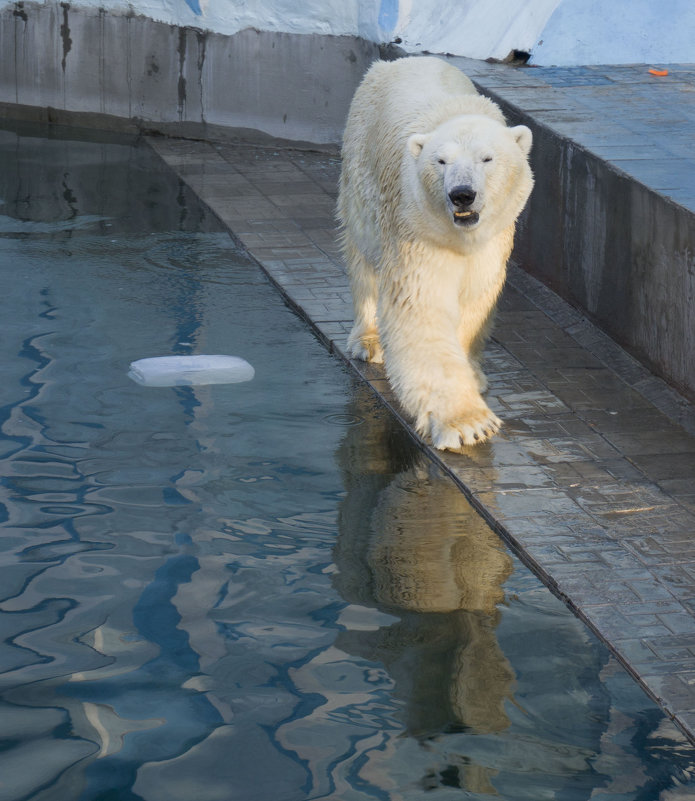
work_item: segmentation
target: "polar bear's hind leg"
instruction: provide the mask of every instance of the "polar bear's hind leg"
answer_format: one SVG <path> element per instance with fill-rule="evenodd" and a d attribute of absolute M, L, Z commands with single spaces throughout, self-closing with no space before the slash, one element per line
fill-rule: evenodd
<path fill-rule="evenodd" d="M 378 283 L 375 269 L 351 240 L 349 231 L 345 231 L 343 238 L 343 249 L 351 286 L 354 314 L 354 324 L 348 339 L 347 348 L 351 357 L 365 361 L 381 364 L 384 360 L 382 347 L 380 342 L 377 321 Z"/>

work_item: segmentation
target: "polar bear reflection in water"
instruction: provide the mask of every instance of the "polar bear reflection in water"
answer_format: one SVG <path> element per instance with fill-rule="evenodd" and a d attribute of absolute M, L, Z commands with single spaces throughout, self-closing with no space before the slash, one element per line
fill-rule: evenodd
<path fill-rule="evenodd" d="M 594 790 L 610 788 L 626 799 L 645 792 L 654 798 L 690 765 L 689 748 L 680 752 L 676 731 L 572 615 L 532 575 L 512 559 L 452 481 L 429 463 L 404 435 L 397 422 L 381 411 L 368 412 L 368 391 L 345 411 L 364 417 L 363 423 L 348 429 L 336 452 L 345 492 L 339 508 L 333 586 L 348 603 L 336 617 L 341 629 L 331 643 L 293 664 L 287 675 L 299 700 L 294 713 L 274 729 L 274 741 L 308 772 L 305 798 L 350 801 L 365 798 L 416 801 L 436 789 L 438 799 L 496 796 L 510 799 L 589 798 Z"/>
<path fill-rule="evenodd" d="M 374 665 L 383 665 L 387 672 L 371 670 L 375 690 L 380 682 L 398 708 L 402 730 L 374 732 L 374 721 L 368 718 L 366 698 L 355 692 L 350 709 L 346 695 L 331 695 L 308 716 L 287 723 L 278 730 L 278 740 L 311 766 L 317 799 L 332 781 L 339 799 L 341 777 L 335 774 L 336 741 L 353 738 L 354 762 L 368 760 L 360 775 L 385 789 L 401 784 L 396 775 L 407 766 L 395 752 L 401 750 L 404 734 L 422 743 L 449 731 L 470 730 L 480 735 L 503 731 L 510 724 L 503 703 L 513 697 L 514 673 L 497 642 L 495 630 L 500 615 L 496 605 L 504 599 L 502 584 L 512 571 L 512 563 L 497 537 L 484 523 L 452 482 L 439 473 L 379 415 L 348 431 L 337 453 L 346 492 L 339 511 L 339 532 L 333 556 L 338 570 L 333 583 L 345 600 L 359 607 L 376 607 L 387 616 L 382 627 L 351 625 L 338 635 L 330 657 L 324 652 L 292 675 L 300 692 L 324 692 L 317 676 L 340 650 Z M 448 784 L 483 793 L 495 792 L 489 777 L 495 773 L 467 759 L 459 767 L 449 768 Z M 443 766 L 420 751 L 423 788 L 440 785 Z M 350 774 L 340 765 L 343 781 Z M 411 763 L 407 784 L 414 780 Z"/>
<path fill-rule="evenodd" d="M 385 664 L 408 705 L 407 730 L 414 735 L 428 735 L 454 723 L 472 727 L 479 731 L 499 731 L 509 725 L 502 705 L 511 692 L 513 673 L 496 640 L 495 629 L 500 614 L 495 606 L 505 598 L 501 584 L 512 572 L 512 562 L 499 541 L 451 481 L 436 473 L 424 459 L 414 455 L 413 464 L 384 484 L 384 474 L 367 474 L 365 467 L 379 469 L 379 462 L 364 453 L 374 441 L 364 436 L 356 441 L 360 453 L 354 454 L 347 464 L 360 467 L 352 473 L 346 468 L 344 479 L 348 492 L 340 513 L 340 532 L 334 555 L 339 570 L 335 583 L 342 596 L 350 602 L 369 606 L 374 605 L 401 618 L 398 622 L 373 636 L 360 636 L 348 631 L 338 637 L 339 646 Z"/>
<path fill-rule="evenodd" d="M 153 801 L 307 799 L 417 801 L 436 788 L 438 800 L 495 795 L 509 799 L 588 798 L 593 788 L 619 785 L 625 799 L 664 786 L 690 764 L 689 750 L 680 754 L 673 734 L 661 729 L 665 719 L 588 638 L 585 631 L 531 575 L 511 567 L 513 563 L 452 483 L 427 463 L 391 418 L 370 406 L 367 390 L 347 412 L 365 419 L 345 432 L 335 451 L 344 489 L 336 517 L 334 473 L 326 483 L 305 469 L 292 474 L 299 486 L 318 482 L 323 498 L 265 495 L 244 471 L 231 470 L 211 441 L 192 459 L 200 475 L 183 475 L 176 488 L 189 503 L 163 509 L 162 527 L 193 535 L 181 541 L 182 550 L 159 558 L 148 552 L 147 565 L 158 564 L 157 575 L 131 607 L 122 594 L 114 611 L 102 599 L 60 622 L 49 642 L 77 642 L 77 631 L 99 657 L 96 665 L 86 660 L 84 646 L 70 659 L 82 668 L 59 694 L 71 721 L 70 745 L 98 748 L 84 775 L 91 789 L 118 786 L 109 796 Z M 45 710 L 36 708 L 42 687 L 54 697 L 51 661 L 32 666 L 32 682 L 12 694 L 12 703 L 45 718 Z M 258 502 L 243 519 L 226 518 L 240 493 Z M 82 783 L 82 761 L 61 774 L 61 782 Z M 125 507 L 117 530 L 127 532 L 132 513 Z M 112 569 L 113 557 L 104 550 L 104 569 Z M 99 562 L 101 552 L 91 552 L 89 566 Z M 269 467 L 256 463 L 261 478 Z"/>

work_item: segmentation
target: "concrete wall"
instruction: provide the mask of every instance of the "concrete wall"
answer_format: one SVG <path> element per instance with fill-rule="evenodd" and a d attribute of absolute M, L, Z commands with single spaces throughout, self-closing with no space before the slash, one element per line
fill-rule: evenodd
<path fill-rule="evenodd" d="M 70 16 L 82 10 L 116 16 L 147 19 L 176 27 L 195 28 L 202 32 L 232 36 L 249 28 L 276 33 L 357 37 L 380 45 L 395 41 L 406 53 L 448 53 L 471 58 L 504 60 L 515 51 L 529 52 L 531 64 L 560 65 L 658 62 L 667 63 L 695 61 L 695 3 L 691 0 L 669 0 L 666 9 L 650 0 L 493 0 L 457 0 L 456 4 L 439 0 L 320 0 L 174 0 L 72 0 L 67 4 L 56 0 L 34 0 L 37 6 L 55 6 L 59 18 L 66 6 Z M 31 3 L 20 0 L 0 0 L 0 9 L 30 14 Z"/>
<path fill-rule="evenodd" d="M 695 2 L 691 0 L 670 0 L 660 3 L 649 0 L 562 0 L 542 29 L 538 31 L 531 50 L 531 64 L 568 66 L 596 64 L 688 63 L 695 61 Z"/>
<path fill-rule="evenodd" d="M 53 2 L 45 4 L 22 3 L 0 11 L 0 100 L 5 114 L 129 130 L 140 129 L 167 131 L 204 138 L 242 138 L 252 129 L 278 139 L 324 144 L 340 142 L 349 101 L 368 64 L 378 56 L 378 46 L 357 37 L 260 31 L 249 28 L 230 36 L 171 25 L 140 16 L 109 14 L 103 9 L 88 7 L 73 9 L 70 4 Z"/>
<path fill-rule="evenodd" d="M 692 366 L 695 349 L 695 216 L 688 210 L 666 199 L 570 141 L 514 111 L 497 98 L 509 121 L 529 125 L 534 132 L 533 167 L 537 184 L 520 223 L 515 254 L 525 269 L 589 316 L 619 343 L 688 396 L 695 399 L 695 373 Z"/>
<path fill-rule="evenodd" d="M 459 0 L 454 4 L 438 0 L 301 0 L 170 0 L 70 0 L 70 12 L 81 10 L 103 11 L 114 16 L 137 16 L 179 27 L 193 27 L 203 31 L 231 36 L 249 28 L 265 31 L 326 36 L 355 36 L 381 45 L 396 40 L 406 52 L 449 52 L 475 58 L 506 58 L 514 49 L 531 50 L 537 42 L 548 19 L 558 5 L 568 0 L 494 0 L 494 13 L 490 13 L 490 3 L 485 0 Z M 18 0 L 0 0 L 0 8 L 14 8 Z M 58 0 L 36 1 L 38 5 L 59 5 Z M 612 0 L 621 4 L 628 0 Z"/>

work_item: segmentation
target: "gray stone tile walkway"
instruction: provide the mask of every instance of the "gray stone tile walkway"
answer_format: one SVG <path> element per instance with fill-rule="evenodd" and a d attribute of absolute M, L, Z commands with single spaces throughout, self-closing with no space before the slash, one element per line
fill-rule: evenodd
<path fill-rule="evenodd" d="M 695 740 L 695 415 L 694 408 L 630 357 L 578 313 L 514 265 L 500 305 L 495 335 L 486 352 L 490 405 L 505 421 L 503 432 L 492 441 L 458 454 L 431 452 L 457 482 L 486 520 L 509 542 L 519 555 L 610 647 L 645 688 Z M 349 289 L 335 239 L 334 209 L 340 161 L 330 155 L 151 138 L 152 146 L 223 220 L 330 348 L 343 358 L 352 315 Z M 671 116 L 695 123 L 695 71 L 673 68 L 667 84 L 645 76 L 645 68 L 554 70 L 517 70 L 475 62 L 475 79 L 547 115 L 566 134 L 581 135 L 568 95 L 589 110 L 575 116 L 588 120 L 604 116 L 603 139 L 585 128 L 601 148 L 615 148 L 611 157 L 628 169 L 651 153 L 656 161 L 671 157 L 658 127 L 640 123 L 636 106 L 646 103 L 668 106 L 674 95 L 685 98 Z M 380 367 L 353 362 L 353 366 L 402 420 L 402 415 Z M 679 185 L 679 200 L 695 199 L 695 154 L 681 155 L 684 180 Z M 616 114 L 611 92 L 628 86 L 632 106 Z"/>

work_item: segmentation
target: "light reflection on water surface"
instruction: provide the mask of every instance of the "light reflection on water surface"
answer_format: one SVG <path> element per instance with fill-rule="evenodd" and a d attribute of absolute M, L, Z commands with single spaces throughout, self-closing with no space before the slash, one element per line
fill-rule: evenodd
<path fill-rule="evenodd" d="M 594 639 L 502 546 L 449 481 L 431 466 L 369 396 L 320 346 L 210 216 L 142 147 L 20 135 L 0 131 L 0 268 L 3 274 L 0 405 L 3 504 L 0 602 L 0 799 L 199 801 L 418 799 L 673 799 L 690 797 L 693 751 Z M 174 353 L 228 353 L 249 360 L 257 374 L 248 384 L 168 388 L 139 387 L 125 376 L 131 360 Z"/>

